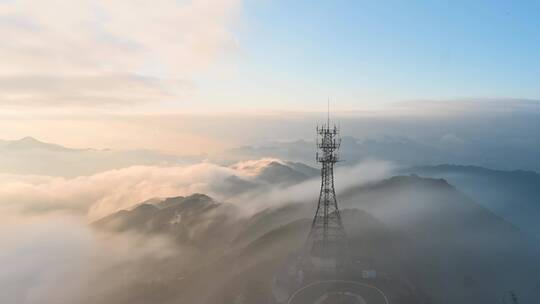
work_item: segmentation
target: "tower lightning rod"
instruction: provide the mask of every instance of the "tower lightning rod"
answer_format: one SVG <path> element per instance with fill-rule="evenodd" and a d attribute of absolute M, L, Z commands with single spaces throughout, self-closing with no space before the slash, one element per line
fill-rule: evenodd
<path fill-rule="evenodd" d="M 328 96 L 327 105 L 327 127 L 329 130 L 330 126 L 329 121 L 330 121 L 329 117 L 330 113 L 330 100 Z"/>

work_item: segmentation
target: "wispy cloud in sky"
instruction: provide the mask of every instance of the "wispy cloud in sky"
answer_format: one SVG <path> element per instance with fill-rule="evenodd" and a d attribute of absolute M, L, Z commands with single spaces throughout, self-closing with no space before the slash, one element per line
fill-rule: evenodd
<path fill-rule="evenodd" d="M 193 89 L 193 85 L 190 81 L 179 80 L 175 81 L 131 74 L 110 74 L 83 75 L 77 74 L 59 76 L 51 75 L 13 75 L 0 77 L 1 105 L 63 106 L 76 105 L 80 106 L 129 105 L 155 101 L 162 101 L 181 96 Z"/>
<path fill-rule="evenodd" d="M 179 98 L 193 89 L 192 74 L 206 67 L 222 55 L 236 50 L 237 43 L 230 29 L 240 6 L 240 1 L 234 0 L 209 1 L 205 0 L 182 1 L 162 0 L 148 2 L 142 1 L 119 1 L 57 0 L 45 2 L 27 1 L 0 2 L 0 57 L 0 102 L 2 106 L 37 105 L 56 106 L 60 104 L 65 105 L 87 106 L 109 104 L 129 104 Z"/>

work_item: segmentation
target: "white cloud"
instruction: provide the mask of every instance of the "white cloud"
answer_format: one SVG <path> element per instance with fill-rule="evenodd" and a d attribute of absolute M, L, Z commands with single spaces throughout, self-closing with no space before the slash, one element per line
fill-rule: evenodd
<path fill-rule="evenodd" d="M 156 101 L 161 101 L 177 97 L 192 90 L 193 84 L 188 81 L 168 81 L 161 79 L 139 76 L 133 74 L 117 75 L 102 75 L 84 76 L 76 75 L 59 77 L 43 75 L 23 76 L 8 76 L 0 77 L 1 103 L 10 105 L 39 105 L 46 104 L 52 106 L 68 105 L 74 103 L 83 106 L 88 106 L 134 104 Z"/>
<path fill-rule="evenodd" d="M 442 148 L 449 149 L 453 149 L 462 147 L 465 143 L 465 140 L 452 133 L 447 133 L 440 138 L 440 144 Z"/>
<path fill-rule="evenodd" d="M 0 2 L 0 57 L 0 87 L 9 88 L 0 92 L 0 104 L 13 106 L 21 104 L 36 103 L 57 105 L 59 100 L 68 100 L 75 104 L 81 101 L 86 105 L 95 98 L 97 104 L 109 101 L 115 103 L 122 101 L 131 102 L 173 98 L 184 92 L 193 72 L 204 68 L 223 55 L 236 49 L 237 43 L 231 29 L 240 6 L 240 0 L 197 0 L 187 1 L 165 0 L 147 1 L 107 0 L 56 0 L 44 2 L 24 0 Z"/>
<path fill-rule="evenodd" d="M 263 191 L 257 191 L 247 192 L 237 197 L 237 200 L 242 202 L 244 209 L 253 212 L 269 206 L 279 205 L 292 202 L 303 202 L 310 201 L 315 202 L 319 194 L 320 184 L 320 178 L 316 177 L 297 184 L 276 187 L 272 187 Z M 351 187 L 365 184 L 387 178 L 392 174 L 396 168 L 393 163 L 385 161 L 366 161 L 353 166 L 348 166 L 338 167 L 335 169 L 336 191 L 339 199 L 339 193 Z"/>
<path fill-rule="evenodd" d="M 278 204 L 293 201 L 301 201 L 310 200 L 317 195 L 320 181 L 316 178 L 299 184 L 262 187 L 256 187 L 253 183 L 253 168 L 260 168 L 269 164 L 269 158 L 258 161 L 241 162 L 230 167 L 226 167 L 210 163 L 203 163 L 187 166 L 158 167 L 154 166 L 136 166 L 68 179 L 61 177 L 54 177 L 6 174 L 0 174 L 0 210 L 5 214 L 57 212 L 69 212 L 73 214 L 86 215 L 89 220 L 95 220 L 116 211 L 129 208 L 143 201 L 157 197 L 185 196 L 195 193 L 205 193 L 220 201 L 225 200 L 242 205 L 246 211 L 255 211 L 272 204 Z M 336 170 L 336 178 L 339 182 L 338 192 L 348 187 L 388 177 L 393 167 L 389 162 L 365 162 L 353 167 L 341 167 Z M 231 189 L 236 192 L 231 195 Z M 231 180 L 231 177 L 240 178 Z"/>
<path fill-rule="evenodd" d="M 4 266 L 0 276 L 0 303 L 38 304 L 87 303 L 88 299 L 106 297 L 125 286 L 132 278 L 141 279 L 150 279 L 153 274 L 147 271 L 135 276 L 130 274 L 137 271 L 132 265 L 137 262 L 144 265 L 148 261 L 159 261 L 173 256 L 182 257 L 189 254 L 163 237 L 153 237 L 128 234 L 114 235 L 96 233 L 74 217 L 47 214 L 47 215 L 18 217 L 14 220 L 0 223 L 0 264 Z"/>
<path fill-rule="evenodd" d="M 263 159 L 241 161 L 229 166 L 233 169 L 240 171 L 249 176 L 255 176 L 261 173 L 263 169 L 272 163 L 276 163 L 285 164 L 282 160 L 275 158 L 261 158 Z"/>
<path fill-rule="evenodd" d="M 196 165 L 181 167 L 169 167 L 137 166 L 69 179 L 58 177 L 40 177 L 20 175 L 0 175 L 0 200 L 4 209 L 20 212 L 38 212 L 60 210 L 65 210 L 80 214 L 88 214 L 90 221 L 119 210 L 128 208 L 145 200 L 155 197 L 165 197 L 183 195 L 187 195 L 198 192 L 214 195 L 219 199 L 219 193 L 214 193 L 212 189 L 226 178 L 235 174 L 242 174 L 228 168 L 208 163 L 201 163 Z"/>
<path fill-rule="evenodd" d="M 185 166 L 134 166 L 115 170 L 111 170 L 92 175 L 73 178 L 56 177 L 32 175 L 0 174 L 0 210 L 9 211 L 17 213 L 38 213 L 56 211 L 66 211 L 76 214 L 87 214 L 90 220 L 94 220 L 119 210 L 126 209 L 140 202 L 157 197 L 168 197 L 201 193 L 207 194 L 219 200 L 225 199 L 228 195 L 222 191 L 227 185 L 227 179 L 233 176 L 247 180 L 253 179 L 252 165 L 260 168 L 270 163 L 265 159 L 258 161 L 242 162 L 230 167 L 209 163 L 201 163 Z"/>

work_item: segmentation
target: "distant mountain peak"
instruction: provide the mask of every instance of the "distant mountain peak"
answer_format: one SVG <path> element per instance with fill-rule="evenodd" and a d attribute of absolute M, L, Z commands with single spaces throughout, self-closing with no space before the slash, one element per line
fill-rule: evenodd
<path fill-rule="evenodd" d="M 53 151 L 57 152 L 60 151 L 75 151 L 79 149 L 72 149 L 56 144 L 49 143 L 41 141 L 35 138 L 30 136 L 26 136 L 17 140 L 8 140 L 4 141 L 3 147 L 8 149 L 15 150 L 26 150 L 35 149 Z"/>
<path fill-rule="evenodd" d="M 302 163 L 286 161 L 276 158 L 263 158 L 255 160 L 241 161 L 230 166 L 230 168 L 238 171 L 247 176 L 253 177 L 255 181 L 273 184 L 288 184 L 301 182 L 318 175 L 318 170 Z"/>
<path fill-rule="evenodd" d="M 205 207 L 212 204 L 216 204 L 213 198 L 205 194 L 199 193 L 195 193 L 188 196 L 181 196 L 169 197 L 161 199 L 150 199 L 145 202 L 154 202 L 151 204 L 160 209 L 165 209 L 174 206 L 179 206 L 179 205 L 195 207 Z"/>
<path fill-rule="evenodd" d="M 285 166 L 286 162 L 276 158 L 261 158 L 261 159 L 241 161 L 229 166 L 233 169 L 241 171 L 246 174 L 254 176 L 258 175 L 268 167 L 281 165 Z"/>
<path fill-rule="evenodd" d="M 45 143 L 43 142 L 42 142 L 33 137 L 29 136 L 27 136 L 22 138 L 16 141 L 20 142 L 35 143 Z"/>
<path fill-rule="evenodd" d="M 159 209 L 155 206 L 151 204 L 140 204 L 135 208 L 131 211 L 138 212 L 149 212 L 158 210 Z"/>
<path fill-rule="evenodd" d="M 53 176 L 72 177 L 90 175 L 109 170 L 123 168 L 138 165 L 188 164 L 193 162 L 194 158 L 189 159 L 178 155 L 166 154 L 157 151 L 143 150 L 120 150 L 85 148 L 71 148 L 58 144 L 46 142 L 31 136 L 27 136 L 16 140 L 0 140 L 0 173 L 46 175 Z"/>

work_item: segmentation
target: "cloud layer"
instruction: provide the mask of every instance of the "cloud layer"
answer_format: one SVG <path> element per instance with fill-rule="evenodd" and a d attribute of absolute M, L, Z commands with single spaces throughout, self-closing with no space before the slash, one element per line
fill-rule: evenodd
<path fill-rule="evenodd" d="M 184 1 L 162 0 L 149 2 L 141 1 L 121 1 L 58 0 L 41 3 L 24 0 L 0 2 L 0 54 L 3 59 L 0 65 L 0 106 L 72 104 L 78 106 L 88 106 L 108 104 L 136 103 L 177 98 L 193 89 L 193 84 L 188 80 L 193 72 L 205 67 L 221 56 L 236 49 L 237 43 L 230 30 L 240 6 L 240 0 L 220 0 L 216 1 L 200 0 Z"/>
<path fill-rule="evenodd" d="M 4 174 L 0 175 L 0 245 L 3 249 L 0 253 L 0 264 L 6 265 L 0 275 L 0 289 L 9 291 L 0 293 L 0 302 L 29 304 L 40 303 L 92 303 L 92 299 L 105 299 L 109 302 L 131 302 L 125 295 L 136 295 L 139 284 L 149 286 L 166 276 L 168 280 L 181 276 L 184 263 L 188 265 L 192 258 L 193 251 L 174 243 L 164 236 L 148 236 L 126 233 L 120 235 L 93 231 L 86 223 L 121 209 L 126 209 L 148 198 L 184 195 L 200 192 L 209 194 L 220 200 L 230 196 L 228 189 L 232 187 L 238 191 L 230 202 L 235 203 L 248 213 L 276 204 L 294 201 L 309 200 L 317 194 L 319 180 L 309 180 L 292 185 L 257 184 L 257 177 L 266 167 L 276 163 L 285 166 L 286 162 L 276 159 L 262 159 L 237 163 L 229 167 L 208 163 L 175 167 L 136 166 L 68 179 L 61 177 Z M 388 175 L 391 165 L 384 163 L 365 163 L 353 168 L 340 168 L 336 173 L 342 187 L 378 179 Z"/>
<path fill-rule="evenodd" d="M 240 162 L 229 167 L 208 163 L 199 163 L 194 165 L 162 167 L 154 166 L 136 166 L 73 178 L 53 177 L 45 176 L 4 174 L 0 175 L 0 209 L 6 213 L 38 214 L 42 213 L 59 212 L 87 216 L 89 220 L 95 220 L 116 211 L 129 208 L 143 201 L 157 197 L 185 196 L 195 193 L 205 193 L 221 201 L 226 200 L 242 205 L 248 210 L 256 210 L 272 204 L 310 199 L 316 196 L 319 185 L 318 179 L 309 180 L 296 184 L 285 184 L 273 185 L 257 179 L 258 173 L 273 162 L 284 162 L 268 158 L 257 161 Z M 363 183 L 383 178 L 389 175 L 393 168 L 391 164 L 383 162 L 365 162 L 353 167 L 344 167 L 337 170 L 336 174 L 340 187 L 346 188 L 354 184 Z"/>
<path fill-rule="evenodd" d="M 196 165 L 184 167 L 170 167 L 136 166 L 117 170 L 113 170 L 89 176 L 84 176 L 71 179 L 40 176 L 8 175 L 0 175 L 0 190 L 4 209 L 26 213 L 32 213 L 58 210 L 69 211 L 76 214 L 88 214 L 90 219 L 95 219 L 121 209 L 128 208 L 135 204 L 154 197 L 162 197 L 184 195 L 199 192 L 213 194 L 210 186 L 218 184 L 229 176 L 240 173 L 224 167 L 202 163 Z"/>
<path fill-rule="evenodd" d="M 115 294 L 136 280 L 152 280 L 156 275 L 150 271 L 143 271 L 134 266 L 158 262 L 170 258 L 175 258 L 182 262 L 188 253 L 163 237 L 153 237 L 128 234 L 117 235 L 97 233 L 74 217 L 48 214 L 49 215 L 19 217 L 15 220 L 3 221 L 0 225 L 0 243 L 3 249 L 0 253 L 0 263 L 4 266 L 0 278 L 0 302 L 28 304 L 41 303 L 51 304 L 74 303 L 91 303 L 93 299 L 114 299 Z"/>

